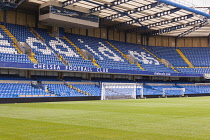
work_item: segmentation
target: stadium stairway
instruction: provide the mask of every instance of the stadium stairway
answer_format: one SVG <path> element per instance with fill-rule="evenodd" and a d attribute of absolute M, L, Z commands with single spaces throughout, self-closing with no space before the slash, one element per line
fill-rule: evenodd
<path fill-rule="evenodd" d="M 43 42 L 45 42 L 45 40 L 35 31 L 32 27 L 28 27 L 28 28 L 30 31 L 35 37 Z"/>
<path fill-rule="evenodd" d="M 194 68 L 193 64 L 190 62 L 188 58 L 184 55 L 180 49 L 176 49 L 176 50 L 178 53 L 187 64 L 188 64 L 189 68 Z"/>
<path fill-rule="evenodd" d="M 0 25 L 0 26 L 7 35 L 11 38 L 13 42 L 13 46 L 15 47 L 19 54 L 23 54 L 23 52 L 16 46 L 18 45 L 16 45 L 18 41 L 17 40 L 14 36 L 4 25 Z"/>
<path fill-rule="evenodd" d="M 55 52 L 55 51 L 46 41 L 46 39 L 43 39 L 41 35 L 37 32 L 37 30 L 32 28 L 32 30 L 30 31 L 32 31 L 36 34 L 37 34 L 39 38 L 41 38 L 42 41 L 44 41 L 47 47 L 51 49 L 49 50 L 53 50 L 52 51 L 61 62 L 65 65 L 66 65 L 70 66 L 70 63 L 59 53 Z M 54 38 L 54 36 L 48 32 L 47 32 L 43 35 L 47 36 L 45 35 L 48 34 L 53 38 Z"/>
<path fill-rule="evenodd" d="M 0 25 L 0 26 L 7 35 L 11 38 L 13 42 L 13 46 L 17 49 L 18 53 L 23 54 L 23 52 L 19 49 L 17 45 L 18 41 L 14 35 L 3 25 Z M 27 54 L 29 59 L 34 63 L 38 63 L 38 62 L 34 56 L 35 56 L 35 55 L 31 49 L 31 55 Z"/>
<path fill-rule="evenodd" d="M 153 53 L 144 47 L 142 45 L 141 48 L 145 50 L 147 52 L 153 56 L 161 63 L 162 63 L 167 67 L 169 67 L 163 63 L 159 57 L 158 57 Z M 178 72 L 173 65 L 172 67 L 171 65 L 171 69 L 176 72 Z"/>
<path fill-rule="evenodd" d="M 116 50 L 126 59 L 127 59 L 126 54 L 125 54 L 122 52 L 116 47 L 108 41 L 105 41 L 105 42 Z"/>
<path fill-rule="evenodd" d="M 34 56 L 36 55 L 32 52 L 30 57 L 28 54 L 29 59 L 32 61 L 32 62 L 37 64 L 38 63 L 39 63 Z"/>
<path fill-rule="evenodd" d="M 56 53 L 56 57 L 65 65 L 71 66 L 70 65 L 70 63 L 60 54 Z"/>
<path fill-rule="evenodd" d="M 28 51 L 26 52 L 31 52 L 31 50 L 33 51 L 35 55 L 34 56 L 37 61 L 41 64 L 52 64 L 63 65 L 63 63 L 59 60 L 58 59 L 55 54 L 53 54 L 52 50 L 47 47 L 45 43 L 44 43 L 39 39 L 37 39 L 35 35 L 31 33 L 28 27 L 20 25 L 12 24 L 7 23 L 5 26 L 12 34 L 16 37 L 20 44 L 18 45 L 22 45 L 22 41 L 23 43 L 23 47 L 30 51 Z M 22 57 L 24 56 L 26 57 L 25 60 L 27 59 L 26 63 L 32 63 L 32 62 L 29 58 L 27 54 L 23 54 L 18 56 L 18 57 Z M 3 33 L 5 37 L 9 36 L 2 30 Z M 20 61 L 20 63 L 22 59 L 19 59 L 18 62 Z M 30 55 L 31 57 L 31 53 L 27 53 Z M 9 41 L 12 42 L 11 38 Z"/>
<path fill-rule="evenodd" d="M 62 37 L 70 44 L 74 47 L 75 47 L 76 51 L 77 49 L 78 54 L 80 54 L 81 55 L 83 59 L 87 60 L 81 52 L 81 49 L 76 45 L 68 38 L 66 36 Z M 100 66 L 94 58 L 93 58 L 92 62 L 96 67 L 100 68 Z"/>
<path fill-rule="evenodd" d="M 45 44 L 53 53 L 64 65 L 68 65 L 69 66 L 70 65 L 69 62 L 64 59 L 61 54 L 59 54 L 55 52 L 54 51 L 53 49 L 46 44 L 44 39 L 35 31 L 37 30 L 35 30 L 31 27 L 28 28 L 33 35 L 38 39 L 42 41 L 44 44 L 45 42 Z"/>
<path fill-rule="evenodd" d="M 153 56 L 160 62 L 161 62 L 161 59 L 154 54 L 150 51 L 145 48 L 146 47 L 141 46 L 140 47 Z"/>
<path fill-rule="evenodd" d="M 128 60 L 126 54 L 125 54 L 112 44 L 108 41 L 105 42 L 112 47 L 117 51 L 127 60 Z M 145 71 L 145 70 L 138 62 L 137 65 L 141 70 Z M 134 63 L 132 63 L 129 61 L 132 65 Z"/>
<path fill-rule="evenodd" d="M 77 91 L 80 93 L 83 93 L 85 95 L 91 96 L 91 94 L 80 89 L 70 84 L 66 84 L 68 87 Z"/>
<path fill-rule="evenodd" d="M 55 93 L 48 88 L 46 88 L 45 91 L 46 92 L 50 94 L 52 96 L 57 96 Z"/>
<path fill-rule="evenodd" d="M 68 41 L 63 38 L 59 37 L 53 37 L 44 29 L 35 28 L 36 32 L 39 33 L 42 38 L 46 40 L 46 44 L 51 47 L 51 49 L 59 55 L 61 59 L 65 59 L 71 66 L 75 66 L 86 67 L 96 68 L 96 66 L 90 61 L 92 60 L 86 60 L 81 57 L 78 53 L 74 46 L 71 45 Z"/>
<path fill-rule="evenodd" d="M 56 57 L 65 65 L 71 66 L 70 65 L 70 64 L 60 53 L 56 53 Z M 56 37 L 54 36 L 49 32 L 46 32 L 52 37 Z M 38 34 L 35 30 L 34 31 Z M 41 37 L 40 34 L 39 36 Z M 53 49 L 52 51 L 54 52 Z M 47 46 L 48 46 L 48 45 L 47 44 Z M 51 47 L 51 49 L 52 49 L 52 48 Z"/>
<path fill-rule="evenodd" d="M 76 87 L 68 83 L 63 84 L 74 90 L 76 90 L 76 91 L 85 95 L 91 96 L 91 94 Z M 64 81 L 66 80 L 61 79 L 63 78 L 58 77 L 59 80 Z"/>
<path fill-rule="evenodd" d="M 37 83 L 38 84 L 31 83 L 31 87 L 35 88 L 36 89 L 42 90 L 49 94 L 51 96 L 56 96 L 53 91 L 50 91 L 48 87 L 40 83 L 39 84 Z"/>

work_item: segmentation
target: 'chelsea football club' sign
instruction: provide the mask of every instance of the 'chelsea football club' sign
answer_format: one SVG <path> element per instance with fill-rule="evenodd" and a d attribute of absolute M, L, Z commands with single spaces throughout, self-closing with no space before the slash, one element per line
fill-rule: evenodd
<path fill-rule="evenodd" d="M 153 76 L 151 75 L 160 76 L 169 76 L 186 77 L 202 77 L 205 75 L 201 74 L 193 74 L 175 73 L 157 72 L 146 71 L 128 70 L 113 69 L 101 68 L 96 68 L 77 66 L 62 66 L 51 64 L 38 64 L 24 63 L 6 62 L 0 62 L 0 68 L 9 68 L 24 69 L 33 70 L 37 69 L 42 70 L 50 70 L 63 71 L 81 72 L 102 73 L 119 74 L 131 74 L 140 75 L 144 75 Z"/>
<path fill-rule="evenodd" d="M 108 73 L 109 71 L 109 69 L 107 68 L 94 68 L 79 66 L 61 66 L 53 64 L 33 64 L 33 68 L 36 69 L 51 70 L 58 70 L 73 71 L 88 72 L 97 72 Z"/>

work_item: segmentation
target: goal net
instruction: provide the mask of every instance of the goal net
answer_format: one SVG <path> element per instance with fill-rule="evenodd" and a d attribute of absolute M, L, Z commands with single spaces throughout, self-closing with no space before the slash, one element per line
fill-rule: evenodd
<path fill-rule="evenodd" d="M 101 100 L 108 100 L 125 99 L 136 99 L 136 96 L 139 95 L 142 97 L 143 97 L 143 86 L 139 85 L 141 84 L 133 83 L 102 83 L 102 89 L 101 96 Z"/>
<path fill-rule="evenodd" d="M 184 96 L 185 90 L 185 88 L 163 88 L 162 91 L 162 97 L 173 96 Z"/>

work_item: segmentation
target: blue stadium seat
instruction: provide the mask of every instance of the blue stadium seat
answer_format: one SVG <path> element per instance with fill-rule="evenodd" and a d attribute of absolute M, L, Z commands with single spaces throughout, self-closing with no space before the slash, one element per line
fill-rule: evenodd
<path fill-rule="evenodd" d="M 195 67 L 210 67 L 210 49 L 207 47 L 181 47 L 179 48 L 190 61 Z"/>
<path fill-rule="evenodd" d="M 122 55 L 108 44 L 107 44 L 105 39 L 90 37 L 79 35 L 67 34 L 65 35 L 80 48 L 83 49 L 85 49 L 91 53 L 97 61 L 98 64 L 103 68 L 115 69 L 130 70 L 136 70 L 141 71 L 141 69 L 134 64 L 130 64 Z"/>
<path fill-rule="evenodd" d="M 50 46 L 53 51 L 62 55 L 65 59 L 66 60 L 73 66 L 78 66 L 89 67 L 96 68 L 91 61 L 92 60 L 86 60 L 84 59 L 78 54 L 76 49 L 64 39 L 62 38 L 54 37 L 50 36 L 50 35 L 46 30 L 42 29 L 35 29 L 40 35 L 41 37 L 45 39 L 47 45 Z"/>
<path fill-rule="evenodd" d="M 116 41 L 110 41 L 111 43 L 119 49 L 125 54 L 133 54 L 139 62 L 143 68 L 147 71 L 164 72 L 170 72 L 175 73 L 175 71 L 168 67 L 168 68 L 163 64 L 157 60 L 153 56 L 148 53 L 142 48 L 141 48 L 139 44 L 128 43 Z"/>
<path fill-rule="evenodd" d="M 11 33 L 16 37 L 18 41 L 25 42 L 30 46 L 32 50 L 35 54 L 35 57 L 39 63 L 44 64 L 52 64 L 63 65 L 63 64 L 54 54 L 52 50 L 47 47 L 45 43 L 44 43 L 40 40 L 37 39 L 30 31 L 26 26 L 19 25 L 13 24 L 6 24 L 6 26 Z"/>
<path fill-rule="evenodd" d="M 174 47 L 170 47 L 154 46 L 144 46 L 145 48 L 154 54 L 158 57 L 162 59 L 166 59 L 168 61 L 175 67 L 188 67 L 187 63 L 183 60 L 177 52 L 175 48 Z"/>

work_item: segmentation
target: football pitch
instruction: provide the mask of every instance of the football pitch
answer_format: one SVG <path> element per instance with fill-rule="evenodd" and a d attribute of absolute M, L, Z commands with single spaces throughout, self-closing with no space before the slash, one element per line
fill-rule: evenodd
<path fill-rule="evenodd" d="M 201 140 L 203 139 L 210 140 L 210 97 L 192 97 L 190 98 L 160 98 L 154 99 L 120 100 L 90 101 L 53 102 L 47 103 L 33 103 L 11 104 L 0 104 L 0 140 L 70 140 L 138 140 Z"/>

